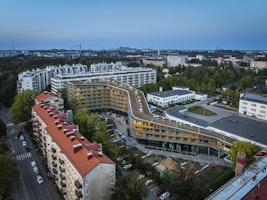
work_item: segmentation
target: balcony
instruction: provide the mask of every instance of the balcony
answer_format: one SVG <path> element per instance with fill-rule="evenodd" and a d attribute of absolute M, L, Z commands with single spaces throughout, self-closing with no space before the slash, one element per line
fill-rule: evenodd
<path fill-rule="evenodd" d="M 65 168 L 62 166 L 60 166 L 60 170 L 61 172 L 65 172 Z"/>
<path fill-rule="evenodd" d="M 65 186 L 64 188 L 61 188 L 61 193 L 64 195 L 68 194 L 67 193 Z"/>
<path fill-rule="evenodd" d="M 56 149 L 53 147 L 51 147 L 51 151 L 54 153 L 56 153 Z"/>
<path fill-rule="evenodd" d="M 60 177 L 63 181 L 64 180 L 67 178 L 62 174 L 60 172 Z"/>
<path fill-rule="evenodd" d="M 75 183 L 76 188 L 78 189 L 82 188 L 82 185 L 79 180 L 76 180 Z"/>
<path fill-rule="evenodd" d="M 59 173 L 58 172 L 56 168 L 53 168 L 53 173 L 55 174 Z"/>
<path fill-rule="evenodd" d="M 59 158 L 59 163 L 61 164 L 65 164 L 65 161 L 63 159 Z"/>
<path fill-rule="evenodd" d="M 82 198 L 83 194 L 82 196 L 82 191 L 80 190 L 75 190 L 75 193 L 78 198 Z"/>
<path fill-rule="evenodd" d="M 56 154 L 52 154 L 52 159 L 55 160 L 58 158 L 54 155 Z"/>
<path fill-rule="evenodd" d="M 60 182 L 61 187 L 66 187 L 66 183 L 63 181 Z"/>
<path fill-rule="evenodd" d="M 54 167 L 57 167 L 57 163 L 53 161 L 52 164 Z"/>

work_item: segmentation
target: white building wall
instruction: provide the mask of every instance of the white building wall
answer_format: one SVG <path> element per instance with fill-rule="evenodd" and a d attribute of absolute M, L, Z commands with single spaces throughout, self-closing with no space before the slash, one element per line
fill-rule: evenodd
<path fill-rule="evenodd" d="M 168 55 L 167 58 L 167 66 L 170 67 L 174 67 L 178 65 L 185 65 L 187 60 L 187 57 L 183 55 Z"/>
<path fill-rule="evenodd" d="M 239 113 L 248 115 L 249 116 L 255 117 L 263 120 L 267 120 L 267 105 L 262 103 L 255 102 L 249 101 L 242 99 L 240 99 L 239 102 Z"/>

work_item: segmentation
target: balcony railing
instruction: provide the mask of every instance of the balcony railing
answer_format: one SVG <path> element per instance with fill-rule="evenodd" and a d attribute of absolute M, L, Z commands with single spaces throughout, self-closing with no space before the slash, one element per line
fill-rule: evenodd
<path fill-rule="evenodd" d="M 60 166 L 60 170 L 61 172 L 65 172 L 65 168 L 62 166 Z"/>
<path fill-rule="evenodd" d="M 78 189 L 82 188 L 82 185 L 79 180 L 76 180 L 75 183 L 76 188 Z"/>
<path fill-rule="evenodd" d="M 51 151 L 54 153 L 56 153 L 56 149 L 53 147 L 51 147 Z"/>
<path fill-rule="evenodd" d="M 80 190 L 75 190 L 75 193 L 78 198 L 82 198 L 83 194 L 82 196 L 82 191 Z"/>

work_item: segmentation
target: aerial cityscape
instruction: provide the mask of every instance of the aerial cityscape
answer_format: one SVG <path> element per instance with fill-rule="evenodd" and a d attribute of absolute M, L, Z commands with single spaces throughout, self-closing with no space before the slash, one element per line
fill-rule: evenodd
<path fill-rule="evenodd" d="M 106 1 L 52 1 L 12 0 L 1 1 L 0 58 L 0 199 L 29 200 L 41 199 L 94 200 L 177 200 L 181 199 L 200 200 L 240 200 L 265 199 L 267 186 L 267 45 L 266 2 L 262 0 L 248 1 L 201 1 Z"/>

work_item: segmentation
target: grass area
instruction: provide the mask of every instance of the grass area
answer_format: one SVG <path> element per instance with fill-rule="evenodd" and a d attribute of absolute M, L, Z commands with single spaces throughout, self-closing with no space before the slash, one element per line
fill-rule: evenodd
<path fill-rule="evenodd" d="M 208 116 L 213 116 L 217 115 L 216 113 L 212 111 L 199 106 L 193 106 L 195 107 L 191 107 L 187 110 L 190 112 L 201 115 Z"/>

